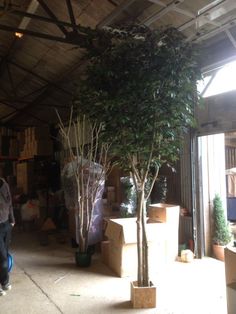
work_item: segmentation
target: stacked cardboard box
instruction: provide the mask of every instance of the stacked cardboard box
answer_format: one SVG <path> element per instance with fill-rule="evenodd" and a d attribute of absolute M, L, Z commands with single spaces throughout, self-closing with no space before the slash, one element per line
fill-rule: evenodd
<path fill-rule="evenodd" d="M 53 146 L 52 141 L 50 137 L 50 134 L 49 127 L 45 126 L 43 127 L 32 127 L 25 129 L 24 134 L 24 143 L 23 148 L 20 154 L 21 159 L 22 158 L 30 158 L 36 156 L 50 156 L 53 152 Z"/>
<path fill-rule="evenodd" d="M 165 223 L 167 231 L 165 242 L 167 259 L 170 261 L 175 261 L 178 255 L 179 237 L 179 224 L 180 206 L 176 205 L 167 204 L 161 203 L 156 203 L 158 204 L 153 204 L 149 205 L 148 212 L 149 221 L 154 222 Z"/>

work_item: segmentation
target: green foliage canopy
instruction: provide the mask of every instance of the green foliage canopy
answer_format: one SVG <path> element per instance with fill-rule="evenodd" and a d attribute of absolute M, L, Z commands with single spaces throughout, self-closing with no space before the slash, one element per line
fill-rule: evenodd
<path fill-rule="evenodd" d="M 113 31 L 108 32 L 111 38 L 109 46 L 98 55 L 92 59 L 87 71 L 85 79 L 80 82 L 80 87 L 74 102 L 78 105 L 77 108 L 79 112 L 87 115 L 92 119 L 103 123 L 105 140 L 113 143 L 114 154 L 122 158 L 127 165 L 127 155 L 137 155 L 137 166 L 145 169 L 151 151 L 151 164 L 158 167 L 165 162 L 171 163 L 175 161 L 179 155 L 180 141 L 184 131 L 194 123 L 194 106 L 198 100 L 196 81 L 201 77 L 198 62 L 198 51 L 192 44 L 188 43 L 180 32 L 173 28 L 153 31 L 143 26 L 134 26 L 117 32 Z"/>

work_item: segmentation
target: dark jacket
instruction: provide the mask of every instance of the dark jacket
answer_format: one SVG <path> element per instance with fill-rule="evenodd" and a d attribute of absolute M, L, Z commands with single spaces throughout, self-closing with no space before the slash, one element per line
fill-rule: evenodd
<path fill-rule="evenodd" d="M 8 221 L 11 223 L 15 223 L 14 215 L 13 211 L 12 200 L 10 191 L 8 183 L 2 178 L 0 178 L 0 223 L 4 223 L 4 222 Z"/>

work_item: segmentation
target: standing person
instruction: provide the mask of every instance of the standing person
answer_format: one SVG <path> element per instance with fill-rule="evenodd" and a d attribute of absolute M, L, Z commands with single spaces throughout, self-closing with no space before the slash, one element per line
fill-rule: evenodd
<path fill-rule="evenodd" d="M 0 178 L 0 286 L 0 296 L 6 295 L 6 291 L 11 289 L 11 285 L 9 281 L 8 264 L 8 248 L 10 240 L 11 232 L 13 226 L 14 226 L 15 222 L 13 210 L 12 201 L 11 195 L 8 183 L 2 178 Z"/>

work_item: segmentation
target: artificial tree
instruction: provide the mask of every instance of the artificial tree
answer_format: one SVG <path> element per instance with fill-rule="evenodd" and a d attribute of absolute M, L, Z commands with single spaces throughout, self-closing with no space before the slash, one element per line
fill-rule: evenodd
<path fill-rule="evenodd" d="M 105 177 L 110 165 L 108 158 L 109 144 L 105 143 L 101 140 L 101 125 L 91 121 L 84 115 L 80 115 L 71 108 L 70 118 L 65 125 L 57 111 L 60 134 L 64 149 L 67 153 L 69 161 L 63 169 L 63 176 L 65 196 L 68 200 L 68 207 L 75 211 L 76 238 L 78 245 L 78 252 L 76 252 L 76 260 L 78 265 L 80 256 L 83 264 L 88 252 L 88 266 L 90 263 L 90 255 L 88 251 L 89 244 L 94 241 L 91 234 L 91 229 L 95 227 L 95 216 L 94 211 L 95 207 L 95 203 L 102 199 L 103 189 L 105 181 Z"/>
<path fill-rule="evenodd" d="M 138 196 L 137 209 L 137 237 L 138 259 L 138 286 L 150 286 L 148 262 L 148 243 L 146 233 L 146 204 L 158 175 L 160 166 L 165 163 L 170 164 L 178 159 L 183 134 L 194 122 L 194 107 L 199 100 L 195 83 L 200 77 L 200 72 L 197 60 L 198 55 L 197 50 L 191 43 L 187 42 L 182 34 L 174 28 L 169 28 L 153 31 L 144 26 L 131 25 L 126 27 L 113 29 L 109 28 L 104 29 L 106 36 L 111 38 L 108 46 L 92 59 L 84 80 L 80 82 L 80 87 L 74 102 L 82 113 L 87 114 L 92 121 L 97 121 L 103 124 L 103 137 L 112 144 L 114 155 L 119 158 L 120 165 L 131 172 Z"/>

